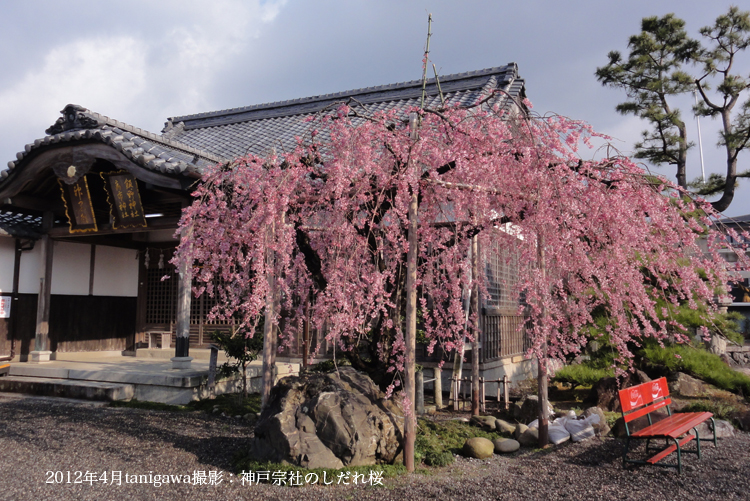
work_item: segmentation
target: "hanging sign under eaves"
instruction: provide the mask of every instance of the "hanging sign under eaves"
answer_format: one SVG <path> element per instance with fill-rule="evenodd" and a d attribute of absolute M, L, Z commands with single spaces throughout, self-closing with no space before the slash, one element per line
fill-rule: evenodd
<path fill-rule="evenodd" d="M 66 215 L 68 219 L 71 233 L 97 232 L 97 225 L 86 176 L 82 175 L 78 180 L 71 184 L 60 179 L 58 179 L 61 191 L 61 195 L 65 206 Z"/>
<path fill-rule="evenodd" d="M 110 206 L 110 213 L 112 217 L 113 225 L 113 229 L 128 228 L 147 227 L 136 180 L 131 174 L 125 171 L 114 171 L 116 172 L 100 173 L 107 193 L 107 200 Z"/>

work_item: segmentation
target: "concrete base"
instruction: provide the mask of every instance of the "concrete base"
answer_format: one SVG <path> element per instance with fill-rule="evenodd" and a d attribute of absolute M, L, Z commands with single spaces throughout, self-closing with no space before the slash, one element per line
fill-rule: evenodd
<path fill-rule="evenodd" d="M 118 356 L 114 357 L 103 357 L 98 361 L 85 360 L 73 361 L 51 361 L 45 364 L 11 363 L 8 376 L 0 378 L 0 391 L 6 391 L 63 397 L 105 400 L 127 400 L 131 398 L 139 400 L 181 405 L 211 396 L 207 385 L 208 373 L 208 363 L 198 360 L 194 361 L 190 370 L 172 371 L 170 361 L 166 360 Z M 256 360 L 247 367 L 247 383 L 250 392 L 260 392 L 261 383 L 262 361 Z M 242 380 L 239 376 L 216 380 L 215 394 L 240 392 Z M 276 380 L 284 376 L 299 374 L 299 364 L 282 363 L 276 366 Z"/>
<path fill-rule="evenodd" d="M 194 357 L 171 357 L 172 367 L 173 370 L 187 370 L 191 369 L 191 363 Z"/>
<path fill-rule="evenodd" d="M 50 358 L 52 353 L 51 351 L 32 351 L 29 355 L 29 363 L 41 363 L 50 362 Z"/>

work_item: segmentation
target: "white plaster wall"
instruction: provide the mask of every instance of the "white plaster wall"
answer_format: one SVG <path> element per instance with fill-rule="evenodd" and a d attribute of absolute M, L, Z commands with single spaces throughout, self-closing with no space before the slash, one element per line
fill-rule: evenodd
<path fill-rule="evenodd" d="M 56 241 L 53 244 L 53 263 L 51 287 L 51 293 L 59 295 L 88 295 L 89 289 L 90 259 L 91 245 Z"/>
<path fill-rule="evenodd" d="M 94 296 L 116 296 L 137 297 L 138 287 L 138 263 L 136 250 L 102 246 L 97 246 L 94 279 Z"/>
<path fill-rule="evenodd" d="M 19 293 L 34 294 L 39 294 L 39 266 L 41 243 L 37 241 L 32 251 L 24 251 L 21 256 L 19 275 Z M 54 262 L 53 269 L 54 271 Z"/>
<path fill-rule="evenodd" d="M 0 237 L 0 293 L 12 293 L 12 285 L 14 264 L 15 244 L 15 239 L 7 237 Z"/>

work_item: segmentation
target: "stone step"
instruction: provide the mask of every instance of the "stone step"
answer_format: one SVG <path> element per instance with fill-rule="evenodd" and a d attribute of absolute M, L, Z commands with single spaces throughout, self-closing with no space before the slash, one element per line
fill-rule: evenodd
<path fill-rule="evenodd" d="M 0 377 L 0 392 L 9 392 L 80 399 L 111 401 L 132 399 L 135 393 L 135 385 L 90 381 L 73 380 L 44 377 L 13 376 Z"/>

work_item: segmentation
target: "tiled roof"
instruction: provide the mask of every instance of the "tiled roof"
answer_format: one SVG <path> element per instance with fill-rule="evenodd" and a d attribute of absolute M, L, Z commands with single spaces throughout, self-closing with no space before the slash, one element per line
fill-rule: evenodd
<path fill-rule="evenodd" d="M 112 146 L 141 167 L 168 174 L 200 174 L 206 167 L 248 154 L 265 155 L 273 148 L 283 151 L 294 149 L 297 137 L 304 137 L 312 125 L 305 119 L 327 109 L 333 109 L 340 103 L 361 107 L 361 111 L 368 114 L 419 105 L 422 92 L 422 81 L 415 80 L 401 83 L 359 89 L 331 94 L 171 118 L 167 123 L 162 135 L 154 134 L 72 104 L 65 107 L 56 123 L 46 131 L 48 135 L 27 145 L 0 175 L 0 187 L 27 161 L 35 154 L 58 145 L 80 142 L 99 142 Z M 500 89 L 491 103 L 508 109 L 519 105 L 525 94 L 524 81 L 519 77 L 517 64 L 511 63 L 505 66 L 439 77 L 441 89 L 447 106 L 470 106 Z M 425 107 L 436 108 L 442 106 L 434 78 L 427 81 Z"/>
<path fill-rule="evenodd" d="M 196 148 L 226 158 L 235 158 L 250 153 L 261 156 L 268 154 L 270 150 L 287 151 L 294 149 L 297 137 L 303 138 L 313 125 L 305 120 L 310 116 L 335 107 L 339 102 L 361 107 L 368 114 L 419 105 L 422 93 L 422 80 L 415 80 L 401 83 L 366 88 L 318 96 L 170 118 L 163 131 L 164 135 Z M 447 106 L 470 106 L 490 95 L 492 91 L 502 90 L 492 103 L 508 108 L 518 105 L 525 96 L 524 82 L 518 75 L 518 68 L 514 62 L 504 66 L 440 77 L 440 85 Z M 440 108 L 441 104 L 437 86 L 433 78 L 427 82 L 425 108 Z"/>
<path fill-rule="evenodd" d="M 55 145 L 79 142 L 100 142 L 111 146 L 121 152 L 136 164 L 151 170 L 171 174 L 199 172 L 206 167 L 226 160 L 225 159 L 178 142 L 172 139 L 143 130 L 86 109 L 77 105 L 68 105 L 62 111 L 63 116 L 51 127 L 46 131 L 49 135 L 26 145 L 24 151 L 17 153 L 17 159 L 8 163 L 8 169 L 0 172 L 0 185 L 20 166 L 34 154 Z"/>
<path fill-rule="evenodd" d="M 34 239 L 38 239 L 42 234 L 42 217 L 4 210 L 0 212 L 0 235 L 10 236 L 15 238 Z"/>

